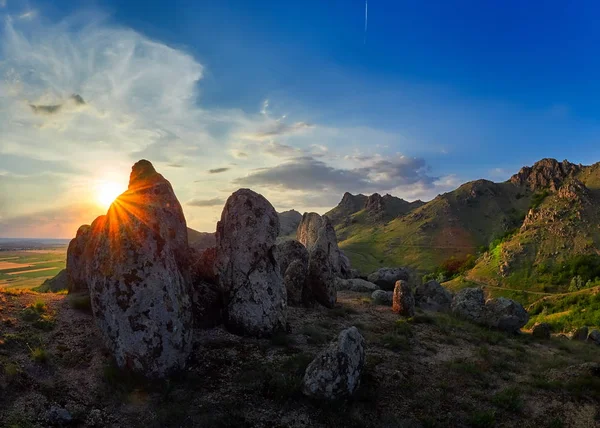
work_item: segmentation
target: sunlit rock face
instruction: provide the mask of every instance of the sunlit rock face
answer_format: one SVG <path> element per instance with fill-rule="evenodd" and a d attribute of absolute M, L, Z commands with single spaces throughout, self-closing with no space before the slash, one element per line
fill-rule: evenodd
<path fill-rule="evenodd" d="M 254 336 L 267 336 L 285 328 L 287 313 L 287 295 L 278 263 L 275 257 L 275 244 L 279 231 L 279 219 L 273 206 L 262 196 L 248 189 L 240 189 L 231 195 L 226 202 L 221 218 L 217 225 L 216 269 L 218 280 L 225 297 L 225 321 L 228 328 L 237 333 Z"/>
<path fill-rule="evenodd" d="M 95 220 L 91 227 L 90 238 L 85 250 L 87 282 L 89 286 L 94 316 L 108 346 L 113 352 L 118 365 L 141 373 L 149 377 L 162 377 L 174 370 L 182 368 L 191 349 L 192 318 L 190 297 L 188 245 L 186 223 L 182 209 L 169 182 L 155 170 L 150 162 L 143 160 L 133 166 L 127 191 L 116 199 L 106 215 Z"/>
<path fill-rule="evenodd" d="M 76 292 L 88 289 L 86 274 L 86 265 L 87 261 L 84 255 L 85 249 L 90 237 L 91 226 L 87 225 L 82 225 L 78 230 L 75 238 L 70 241 L 67 252 L 66 269 L 67 281 L 67 285 L 69 293 Z"/>

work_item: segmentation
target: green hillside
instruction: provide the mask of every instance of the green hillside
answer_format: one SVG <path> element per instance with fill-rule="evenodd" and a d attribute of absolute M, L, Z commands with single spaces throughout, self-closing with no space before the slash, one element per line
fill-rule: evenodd
<path fill-rule="evenodd" d="M 509 183 L 494 183 L 484 180 L 479 180 L 462 185 L 456 190 L 437 197 L 430 202 L 419 206 L 388 221 L 373 221 L 365 208 L 349 216 L 349 221 L 339 222 L 336 226 L 341 248 L 346 252 L 355 267 L 364 272 L 368 272 L 382 266 L 397 265 L 405 265 L 413 267 L 423 272 L 431 271 L 452 257 L 459 259 L 476 254 L 479 248 L 512 230 L 522 222 L 530 203 L 532 192 Z"/>

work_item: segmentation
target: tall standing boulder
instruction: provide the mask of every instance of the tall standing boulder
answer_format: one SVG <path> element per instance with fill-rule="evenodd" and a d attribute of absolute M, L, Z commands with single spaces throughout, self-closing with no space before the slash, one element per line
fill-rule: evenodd
<path fill-rule="evenodd" d="M 317 246 L 326 252 L 334 275 L 346 278 L 350 278 L 350 267 L 349 260 L 339 249 L 335 230 L 329 218 L 313 212 L 304 214 L 297 230 L 297 240 L 305 246 L 310 254 Z"/>
<path fill-rule="evenodd" d="M 407 317 L 411 317 L 414 316 L 415 310 L 415 301 L 414 296 L 410 287 L 406 281 L 397 281 L 394 288 L 393 297 L 392 310 L 400 315 Z"/>
<path fill-rule="evenodd" d="M 143 160 L 134 165 L 130 177 L 128 189 L 113 202 L 106 216 L 99 217 L 92 224 L 88 243 L 85 247 L 86 273 L 89 286 L 93 313 L 107 345 L 112 351 L 118 365 L 151 377 L 163 377 L 172 371 L 183 368 L 191 348 L 192 323 L 187 253 L 188 246 L 186 224 L 182 209 L 169 182 L 155 170 L 150 162 Z"/>
<path fill-rule="evenodd" d="M 67 285 L 69 293 L 76 292 L 89 289 L 88 288 L 86 273 L 86 259 L 84 256 L 86 246 L 90 237 L 91 227 L 88 225 L 81 225 L 77 231 L 76 235 L 77 236 L 70 241 L 67 252 L 66 265 Z"/>
<path fill-rule="evenodd" d="M 270 335 L 285 328 L 287 315 L 287 295 L 278 263 L 275 257 L 275 244 L 279 231 L 279 221 L 276 211 L 266 198 L 248 189 L 240 189 L 231 195 L 226 202 L 221 218 L 217 225 L 216 268 L 219 283 L 225 297 L 225 322 L 230 329 L 241 334 L 261 337 Z"/>
<path fill-rule="evenodd" d="M 303 393 L 310 397 L 319 399 L 334 400 L 350 396 L 358 389 L 365 364 L 365 340 L 356 327 L 351 327 L 342 331 L 334 342 L 316 356 L 306 369 L 303 379 Z"/>
<path fill-rule="evenodd" d="M 317 302 L 329 308 L 334 307 L 337 300 L 336 278 L 342 275 L 341 266 L 341 257 L 334 228 L 327 216 L 321 216 L 316 213 L 305 213 L 297 231 L 297 240 L 307 248 L 309 254 L 308 273 L 308 285 L 312 295 Z"/>

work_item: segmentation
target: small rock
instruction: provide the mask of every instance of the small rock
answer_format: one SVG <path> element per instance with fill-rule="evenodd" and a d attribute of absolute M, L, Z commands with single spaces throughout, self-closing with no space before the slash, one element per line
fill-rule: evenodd
<path fill-rule="evenodd" d="M 395 287 L 393 294 L 393 299 L 392 310 L 400 315 L 407 317 L 411 317 L 414 316 L 415 310 L 415 300 L 412 291 L 410 287 L 406 281 L 397 281 Z"/>
<path fill-rule="evenodd" d="M 338 338 L 325 349 L 317 355 L 307 368 L 303 380 L 303 393 L 308 396 L 314 398 L 332 400 L 350 396 L 356 391 L 360 384 L 360 380 L 365 363 L 365 340 L 356 327 L 350 327 L 339 334 Z"/>
<path fill-rule="evenodd" d="M 586 341 L 588 337 L 588 326 L 584 326 L 577 329 L 570 335 L 570 339 L 572 340 L 579 341 Z"/>
<path fill-rule="evenodd" d="M 532 336 L 533 336 L 540 339 L 549 339 L 551 336 L 552 327 L 550 324 L 546 323 L 537 323 L 533 326 L 532 331 Z"/>
<path fill-rule="evenodd" d="M 381 305 L 392 306 L 393 302 L 393 292 L 391 291 L 377 290 L 372 293 L 371 298 L 373 302 L 373 303 Z"/>
<path fill-rule="evenodd" d="M 367 281 L 359 278 L 349 279 L 336 278 L 336 286 L 338 290 L 348 290 L 356 292 L 372 292 L 381 289 L 376 285 Z"/>
<path fill-rule="evenodd" d="M 449 311 L 451 307 L 453 297 L 451 292 L 439 284 L 439 282 L 433 280 L 417 286 L 415 293 L 415 302 L 421 309 L 426 310 L 440 312 Z"/>
<path fill-rule="evenodd" d="M 596 345 L 600 345 L 600 331 L 595 329 L 589 333 L 587 340 L 589 342 Z"/>
<path fill-rule="evenodd" d="M 371 273 L 367 278 L 368 281 L 374 283 L 383 289 L 390 291 L 394 289 L 396 281 L 402 280 L 407 281 L 409 280 L 409 273 L 406 269 L 401 267 L 393 268 L 388 268 L 387 267 L 378 269 L 376 272 Z"/>
<path fill-rule="evenodd" d="M 47 414 L 47 419 L 53 424 L 67 424 L 71 422 L 72 418 L 71 414 L 64 408 L 57 406 L 52 406 Z"/>

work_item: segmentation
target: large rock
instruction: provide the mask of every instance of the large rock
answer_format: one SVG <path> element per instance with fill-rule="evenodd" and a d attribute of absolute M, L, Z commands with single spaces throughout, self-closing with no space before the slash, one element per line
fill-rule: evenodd
<path fill-rule="evenodd" d="M 277 244 L 275 250 L 275 257 L 279 265 L 281 274 L 283 278 L 285 287 L 287 291 L 287 301 L 289 306 L 299 306 L 308 305 L 311 299 L 310 292 L 307 287 L 308 271 L 308 262 L 309 256 L 308 251 L 304 245 L 295 240 L 287 240 Z"/>
<path fill-rule="evenodd" d="M 552 330 L 552 326 L 550 324 L 546 323 L 535 323 L 532 329 L 532 336 L 533 336 L 539 339 L 550 339 Z"/>
<path fill-rule="evenodd" d="M 287 300 L 288 306 L 293 306 L 297 307 L 310 305 L 312 301 L 312 295 L 310 291 L 307 287 L 308 267 L 302 260 L 296 258 L 288 267 L 285 272 L 283 279 L 287 294 Z"/>
<path fill-rule="evenodd" d="M 415 294 L 415 301 L 417 306 L 424 310 L 434 311 L 438 312 L 449 311 L 451 307 L 453 297 L 451 292 L 446 289 L 436 281 L 429 281 L 416 287 Z"/>
<path fill-rule="evenodd" d="M 487 326 L 512 333 L 518 332 L 529 320 L 529 316 L 527 312 L 520 303 L 513 300 L 502 297 L 490 299 L 485 303 L 485 313 L 484 322 Z"/>
<path fill-rule="evenodd" d="M 485 302 L 483 290 L 479 288 L 467 288 L 458 292 L 454 297 L 451 307 L 453 313 L 461 317 L 482 325 L 501 330 L 513 333 L 517 332 L 527 323 L 529 318 L 528 314 L 521 304 L 515 301 L 503 297 L 491 299 Z"/>
<path fill-rule="evenodd" d="M 362 279 L 358 278 L 348 279 L 336 278 L 336 286 L 338 291 L 344 290 L 348 290 L 356 292 L 367 292 L 371 293 L 375 291 L 380 289 L 377 285 Z"/>
<path fill-rule="evenodd" d="M 70 241 L 67 252 L 66 267 L 67 285 L 69 293 L 88 289 L 87 279 L 87 268 L 86 266 L 87 260 L 84 255 L 87 243 L 90 237 L 91 229 L 90 225 L 81 225 L 78 230 L 75 237 Z"/>
<path fill-rule="evenodd" d="M 415 301 L 414 296 L 410 287 L 406 281 L 397 281 L 395 287 L 393 294 L 393 299 L 392 310 L 400 315 L 407 317 L 411 317 L 414 316 L 415 310 Z"/>
<path fill-rule="evenodd" d="M 588 334 L 587 341 L 591 343 L 596 345 L 600 345 L 600 331 L 595 329 Z"/>
<path fill-rule="evenodd" d="M 285 329 L 287 313 L 287 296 L 279 266 L 275 257 L 275 244 L 279 231 L 279 219 L 273 206 L 262 196 L 248 189 L 240 189 L 231 195 L 226 202 L 221 218 L 217 225 L 217 243 L 216 268 L 219 283 L 225 295 L 226 309 L 225 323 L 231 330 L 241 334 L 256 336 L 268 336 L 279 330 Z"/>
<path fill-rule="evenodd" d="M 571 340 L 578 341 L 586 341 L 588 337 L 589 330 L 587 326 L 584 326 L 577 329 L 571 333 L 570 338 Z"/>
<path fill-rule="evenodd" d="M 174 370 L 183 368 L 191 348 L 192 321 L 188 271 L 186 222 L 180 205 L 169 182 L 157 173 L 150 162 L 143 160 L 133 166 L 128 189 L 113 202 L 106 216 L 99 217 L 92 224 L 83 256 L 94 316 L 108 347 L 114 354 L 117 364 L 150 377 L 162 377 Z"/>
<path fill-rule="evenodd" d="M 337 301 L 336 275 L 330 260 L 329 255 L 326 250 L 319 246 L 315 246 L 310 253 L 308 272 L 308 284 L 311 294 L 317 302 L 326 307 L 333 308 Z"/>
<path fill-rule="evenodd" d="M 302 218 L 297 230 L 297 240 L 305 246 L 310 254 L 318 247 L 326 252 L 334 275 L 345 278 L 349 278 L 351 274 L 350 269 L 349 260 L 339 249 L 335 230 L 330 220 L 327 216 L 322 216 L 316 213 L 305 213 Z"/>
<path fill-rule="evenodd" d="M 454 314 L 471 321 L 476 322 L 480 322 L 484 314 L 485 300 L 483 290 L 479 288 L 466 288 L 461 290 L 455 295 L 451 305 L 451 309 Z"/>
<path fill-rule="evenodd" d="M 338 338 L 325 349 L 317 355 L 307 368 L 303 380 L 303 393 L 308 396 L 319 399 L 334 400 L 352 395 L 360 385 L 360 379 L 365 363 L 365 341 L 363 337 L 355 327 L 350 327 L 339 334 Z"/>
<path fill-rule="evenodd" d="M 374 283 L 380 287 L 385 290 L 393 290 L 397 281 L 401 280 L 408 281 L 410 276 L 408 271 L 404 268 L 400 267 L 394 268 L 388 268 L 387 267 L 378 269 L 376 272 L 371 273 L 367 278 L 368 281 Z"/>
<path fill-rule="evenodd" d="M 275 257 L 279 265 L 281 274 L 283 276 L 291 263 L 296 260 L 300 260 L 303 264 L 308 265 L 309 254 L 307 249 L 301 242 L 294 240 L 287 240 L 277 243 L 275 250 Z"/>
<path fill-rule="evenodd" d="M 388 306 L 392 306 L 393 302 L 393 292 L 391 291 L 377 290 L 372 293 L 371 298 L 373 303 L 375 304 Z"/>

